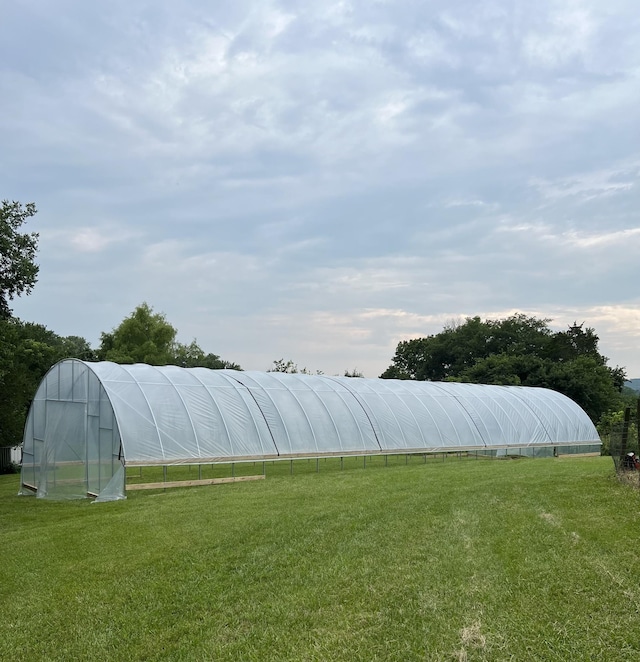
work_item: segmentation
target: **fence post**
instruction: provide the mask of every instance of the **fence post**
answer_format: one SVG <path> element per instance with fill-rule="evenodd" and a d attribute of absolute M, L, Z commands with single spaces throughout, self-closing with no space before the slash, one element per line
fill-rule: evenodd
<path fill-rule="evenodd" d="M 627 452 L 628 437 L 630 417 L 630 407 L 626 407 L 624 413 L 624 417 L 622 433 L 621 444 L 621 459 L 623 462 Z"/>

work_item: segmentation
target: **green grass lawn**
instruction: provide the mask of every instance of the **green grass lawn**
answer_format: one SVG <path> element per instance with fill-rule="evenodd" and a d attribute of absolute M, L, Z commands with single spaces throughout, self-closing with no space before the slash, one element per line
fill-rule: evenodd
<path fill-rule="evenodd" d="M 126 501 L 93 505 L 89 502 L 51 502 L 16 496 L 18 476 L 0 476 L 0 660 L 520 660 L 640 660 L 640 493 L 615 481 L 611 458 L 591 457 L 454 462 L 397 461 L 386 467 L 380 461 L 344 470 L 307 463 L 308 471 L 269 473 L 265 481 L 162 491 L 132 492 Z"/>

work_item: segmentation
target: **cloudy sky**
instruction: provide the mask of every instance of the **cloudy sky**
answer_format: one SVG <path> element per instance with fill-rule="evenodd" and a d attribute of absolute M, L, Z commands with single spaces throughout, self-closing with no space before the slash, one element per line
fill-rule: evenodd
<path fill-rule="evenodd" d="M 440 332 L 444 324 L 469 316 L 502 317 L 517 311 L 550 318 L 558 331 L 575 320 L 597 329 L 601 351 L 633 377 L 640 376 L 640 15 L 633 0 L 487 0 L 308 2 L 262 0 L 227 3 L 114 0 L 108 2 L 20 0 L 0 4 L 0 197 L 36 203 L 39 212 L 26 229 L 40 232 L 40 281 L 31 295 L 15 301 L 14 314 L 65 335 L 84 335 L 93 345 L 144 300 L 167 316 L 184 343 L 196 338 L 203 348 L 250 369 L 266 370 L 279 357 L 333 375 L 357 367 L 369 377 L 377 376 L 389 365 L 399 340 Z"/>

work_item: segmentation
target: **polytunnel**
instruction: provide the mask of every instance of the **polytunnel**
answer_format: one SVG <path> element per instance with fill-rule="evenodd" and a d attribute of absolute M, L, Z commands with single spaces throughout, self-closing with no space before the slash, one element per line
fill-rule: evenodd
<path fill-rule="evenodd" d="M 221 463 L 357 455 L 379 455 L 563 446 L 595 450 L 601 442 L 589 417 L 575 402 L 557 392 L 542 388 L 355 378 L 167 366 L 127 365 L 69 359 L 54 365 L 41 382 L 30 409 L 25 428 L 20 493 L 55 498 L 95 497 L 100 501 L 125 498 L 125 467 L 136 466 Z"/>

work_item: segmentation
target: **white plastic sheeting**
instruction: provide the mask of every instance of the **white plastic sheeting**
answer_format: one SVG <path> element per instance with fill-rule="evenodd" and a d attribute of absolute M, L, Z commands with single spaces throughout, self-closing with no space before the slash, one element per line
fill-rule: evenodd
<path fill-rule="evenodd" d="M 564 445 L 600 444 L 596 430 L 585 412 L 570 399 L 554 391 L 536 388 L 352 378 L 307 375 L 181 368 L 173 366 L 123 365 L 64 360 L 52 368 L 38 389 L 27 420 L 23 447 L 22 492 L 57 497 L 98 496 L 98 500 L 124 498 L 124 465 L 162 465 L 345 455 Z"/>

